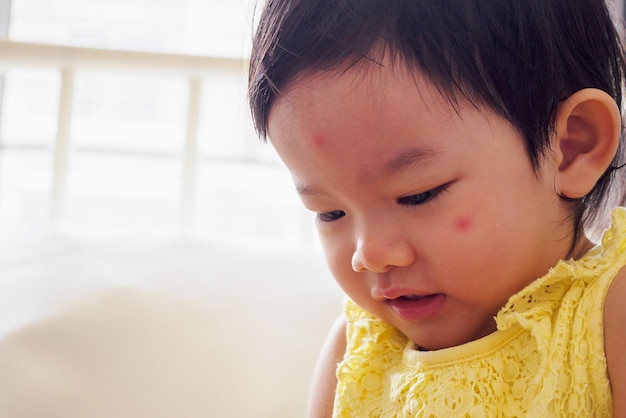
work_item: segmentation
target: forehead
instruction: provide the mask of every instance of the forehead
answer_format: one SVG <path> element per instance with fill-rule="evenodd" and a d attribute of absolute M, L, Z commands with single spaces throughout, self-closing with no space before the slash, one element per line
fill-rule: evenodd
<path fill-rule="evenodd" d="M 362 130 L 370 136 L 378 131 L 384 137 L 392 138 L 400 135 L 399 131 L 412 124 L 420 129 L 422 135 L 429 136 L 431 129 L 460 117 L 460 108 L 473 105 L 441 94 L 439 89 L 418 71 L 414 71 L 401 62 L 392 62 L 388 60 L 380 64 L 363 64 L 330 72 L 319 72 L 305 75 L 300 77 L 288 86 L 274 103 L 270 111 L 268 121 L 268 132 L 271 142 L 282 139 L 285 125 L 289 126 L 288 134 L 292 139 L 303 138 L 303 130 L 307 131 L 305 136 L 313 136 L 318 139 L 327 136 L 336 137 L 348 127 L 353 129 Z"/>
<path fill-rule="evenodd" d="M 435 164 L 448 150 L 457 155 L 470 144 L 457 140 L 463 132 L 465 122 L 458 113 L 433 85 L 419 75 L 399 66 L 354 67 L 342 72 L 313 74 L 299 79 L 277 100 L 270 114 L 268 131 L 270 140 L 294 177 L 303 178 L 324 169 L 342 168 L 344 174 L 353 175 L 364 181 L 398 171 L 397 167 L 405 167 L 417 161 L 421 164 Z"/>

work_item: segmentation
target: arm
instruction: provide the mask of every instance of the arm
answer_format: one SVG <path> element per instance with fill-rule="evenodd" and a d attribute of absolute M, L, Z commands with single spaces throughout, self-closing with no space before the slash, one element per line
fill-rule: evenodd
<path fill-rule="evenodd" d="M 342 315 L 334 323 L 324 344 L 313 375 L 313 379 L 308 403 L 307 418 L 328 418 L 332 416 L 335 391 L 337 385 L 336 372 L 337 365 L 342 359 L 344 355 L 346 347 L 346 325 L 345 320 Z"/>
<path fill-rule="evenodd" d="M 605 351 L 607 360 L 607 364 L 613 397 L 614 413 L 614 418 L 626 418 L 626 356 L 623 355 L 626 351 L 626 269 L 623 269 L 616 277 L 610 287 L 606 299 L 604 317 L 605 339 Z"/>

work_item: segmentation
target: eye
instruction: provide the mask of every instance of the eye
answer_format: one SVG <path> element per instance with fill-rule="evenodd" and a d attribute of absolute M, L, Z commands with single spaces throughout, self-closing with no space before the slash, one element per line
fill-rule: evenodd
<path fill-rule="evenodd" d="M 397 202 L 402 205 L 407 205 L 411 206 L 420 205 L 427 203 L 436 197 L 442 192 L 444 191 L 447 185 L 444 185 L 428 191 L 407 196 L 403 197 L 397 199 Z"/>
<path fill-rule="evenodd" d="M 345 212 L 340 210 L 336 210 L 336 211 L 325 212 L 317 214 L 317 219 L 321 222 L 322 222 L 326 223 L 335 221 L 345 216 Z"/>

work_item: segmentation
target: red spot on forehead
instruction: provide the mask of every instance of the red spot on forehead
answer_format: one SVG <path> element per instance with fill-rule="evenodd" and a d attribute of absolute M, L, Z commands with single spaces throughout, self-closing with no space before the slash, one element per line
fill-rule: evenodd
<path fill-rule="evenodd" d="M 454 223 L 455 229 L 460 232 L 465 232 L 469 230 L 473 225 L 473 223 L 470 217 L 461 217 L 457 219 L 456 219 Z"/>

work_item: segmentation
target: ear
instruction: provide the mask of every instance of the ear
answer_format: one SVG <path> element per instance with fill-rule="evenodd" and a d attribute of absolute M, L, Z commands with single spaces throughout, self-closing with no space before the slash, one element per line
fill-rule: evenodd
<path fill-rule="evenodd" d="M 587 88 L 575 93 L 559 105 L 556 116 L 556 137 L 553 145 L 556 159 L 555 184 L 556 191 L 562 196 L 574 199 L 583 197 L 590 192 L 611 163 L 617 151 L 621 127 L 620 112 L 616 103 L 610 95 L 603 91 L 597 89 Z"/>

